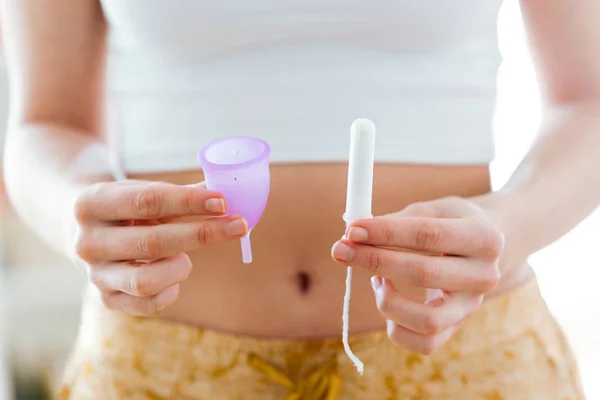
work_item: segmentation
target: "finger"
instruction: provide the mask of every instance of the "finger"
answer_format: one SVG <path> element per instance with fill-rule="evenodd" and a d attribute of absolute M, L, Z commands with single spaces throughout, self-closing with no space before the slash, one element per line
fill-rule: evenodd
<path fill-rule="evenodd" d="M 88 233 L 83 233 L 79 238 L 76 251 L 79 257 L 89 262 L 100 261 L 151 260 L 169 257 L 219 243 L 228 240 L 239 238 L 248 233 L 248 225 L 242 217 L 232 215 L 223 217 L 205 219 L 200 221 L 174 223 L 151 226 L 138 226 L 116 227 L 108 226 L 100 227 Z"/>
<path fill-rule="evenodd" d="M 154 219 L 168 217 L 194 215 L 223 215 L 227 209 L 226 200 L 221 194 L 207 190 L 203 187 L 183 186 L 165 183 L 135 184 L 118 184 L 113 182 L 93 185 L 78 198 L 75 208 L 78 220 L 82 222 L 91 220 L 114 221 L 137 219 Z"/>
<path fill-rule="evenodd" d="M 205 180 L 201 182 L 187 185 L 185 186 L 192 187 L 206 189 L 207 189 Z"/>
<path fill-rule="evenodd" d="M 399 325 L 392 321 L 387 320 L 387 331 L 388 337 L 393 344 L 397 346 L 411 351 L 417 353 L 425 355 L 430 355 L 446 343 L 456 331 L 458 328 L 457 324 L 435 335 L 428 336 L 419 334 L 409 330 Z"/>
<path fill-rule="evenodd" d="M 138 297 L 120 292 L 104 292 L 102 295 L 102 300 L 105 306 L 113 310 L 118 311 L 137 316 L 154 316 L 160 314 L 168 307 L 175 303 L 179 293 L 179 285 L 177 284 L 153 296 L 147 297 Z"/>
<path fill-rule="evenodd" d="M 124 262 L 112 263 L 106 266 L 94 269 L 90 274 L 90 281 L 102 291 L 116 291 L 121 292 L 138 297 L 147 297 L 155 295 L 166 289 L 187 279 L 192 269 L 192 264 L 189 258 L 186 254 L 180 254 L 175 256 L 154 261 L 150 263 L 136 263 Z"/>
<path fill-rule="evenodd" d="M 440 301 L 436 301 L 435 305 L 418 303 L 400 294 L 394 287 L 390 280 L 374 277 L 373 282 L 377 306 L 380 312 L 384 317 L 409 330 L 419 334 L 429 336 L 439 334 L 461 321 L 481 304 L 481 297 L 463 296 L 445 297 Z"/>
<path fill-rule="evenodd" d="M 480 256 L 487 259 L 494 259 L 499 256 L 503 246 L 502 238 L 498 231 L 487 222 L 474 218 L 466 218 L 460 219 L 409 217 L 401 218 L 377 217 L 354 222 L 348 228 L 346 237 L 352 241 L 377 246 L 403 248 L 420 251 L 465 256 Z"/>
<path fill-rule="evenodd" d="M 432 256 L 409 252 L 380 248 L 368 245 L 359 245 L 346 240 L 340 240 L 333 245 L 332 256 L 337 263 L 364 269 L 374 275 L 400 280 L 409 284 L 424 288 L 437 289 L 442 289 L 446 291 L 468 291 L 476 293 L 486 293 L 495 287 L 500 277 L 497 264 L 483 262 L 471 259 L 453 256 Z"/>

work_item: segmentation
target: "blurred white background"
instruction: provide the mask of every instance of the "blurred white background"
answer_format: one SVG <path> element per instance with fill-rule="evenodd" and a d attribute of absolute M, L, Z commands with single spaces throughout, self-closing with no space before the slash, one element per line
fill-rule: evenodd
<path fill-rule="evenodd" d="M 60 371 L 70 345 L 76 334 L 81 287 L 84 277 L 82 273 L 48 251 L 23 227 L 19 224 L 4 203 L 0 209 L 0 323 L 0 400 L 13 399 L 8 390 L 11 375 L 6 368 L 13 361 L 20 369 L 37 368 L 50 383 Z M 596 238 L 600 237 L 600 210 L 557 243 L 533 256 L 530 261 L 536 269 L 546 300 L 565 330 L 578 358 L 588 399 L 600 399 L 600 381 L 594 378 L 600 376 L 600 296 L 594 296 L 600 277 L 600 257 L 595 248 Z M 517 0 L 507 0 L 501 11 L 499 26 L 501 47 L 505 60 L 499 75 L 500 96 L 495 124 L 497 148 L 497 159 L 492 165 L 495 188 L 503 184 L 527 150 L 535 134 L 540 115 L 535 78 L 525 44 Z M 0 54 L 0 133 L 4 133 L 7 101 L 7 88 Z"/>

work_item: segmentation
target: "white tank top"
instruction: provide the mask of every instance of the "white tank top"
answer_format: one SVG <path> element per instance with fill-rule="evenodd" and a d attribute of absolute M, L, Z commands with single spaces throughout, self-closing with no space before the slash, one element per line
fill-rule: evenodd
<path fill-rule="evenodd" d="M 272 162 L 319 162 L 347 160 L 350 124 L 358 117 L 372 118 L 377 127 L 376 161 L 445 164 L 488 164 L 494 156 L 492 126 L 496 95 L 496 75 L 501 60 L 497 38 L 497 16 L 502 0 L 215 0 L 101 0 L 111 28 L 108 83 L 108 107 L 115 148 L 125 171 L 137 173 L 198 169 L 197 152 L 207 142 L 224 136 L 247 135 L 262 137 L 272 145 Z"/>

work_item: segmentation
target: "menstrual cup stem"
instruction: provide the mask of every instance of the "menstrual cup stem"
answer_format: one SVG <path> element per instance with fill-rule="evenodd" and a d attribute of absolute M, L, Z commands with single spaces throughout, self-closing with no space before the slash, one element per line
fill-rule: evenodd
<path fill-rule="evenodd" d="M 241 238 L 240 238 L 242 253 L 242 258 L 243 262 L 247 264 L 252 263 L 252 254 L 250 238 L 250 233 L 249 231 L 246 235 Z"/>

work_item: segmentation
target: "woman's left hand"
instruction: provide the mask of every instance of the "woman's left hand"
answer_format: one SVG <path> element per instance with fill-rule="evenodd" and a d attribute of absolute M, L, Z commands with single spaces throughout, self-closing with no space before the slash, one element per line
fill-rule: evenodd
<path fill-rule="evenodd" d="M 492 290 L 500 280 L 499 258 L 504 246 L 504 237 L 485 212 L 472 201 L 454 196 L 433 201 L 414 204 L 397 213 L 353 222 L 348 226 L 345 237 L 333 245 L 332 256 L 337 263 L 365 269 L 373 275 L 372 282 L 379 311 L 386 318 L 389 338 L 395 344 L 423 354 L 430 354 L 447 341 L 457 329 L 463 319 L 478 309 L 482 303 L 484 295 Z M 416 302 L 399 293 L 392 284 L 392 280 L 421 288 L 441 289 L 443 297 L 424 303 Z"/>

